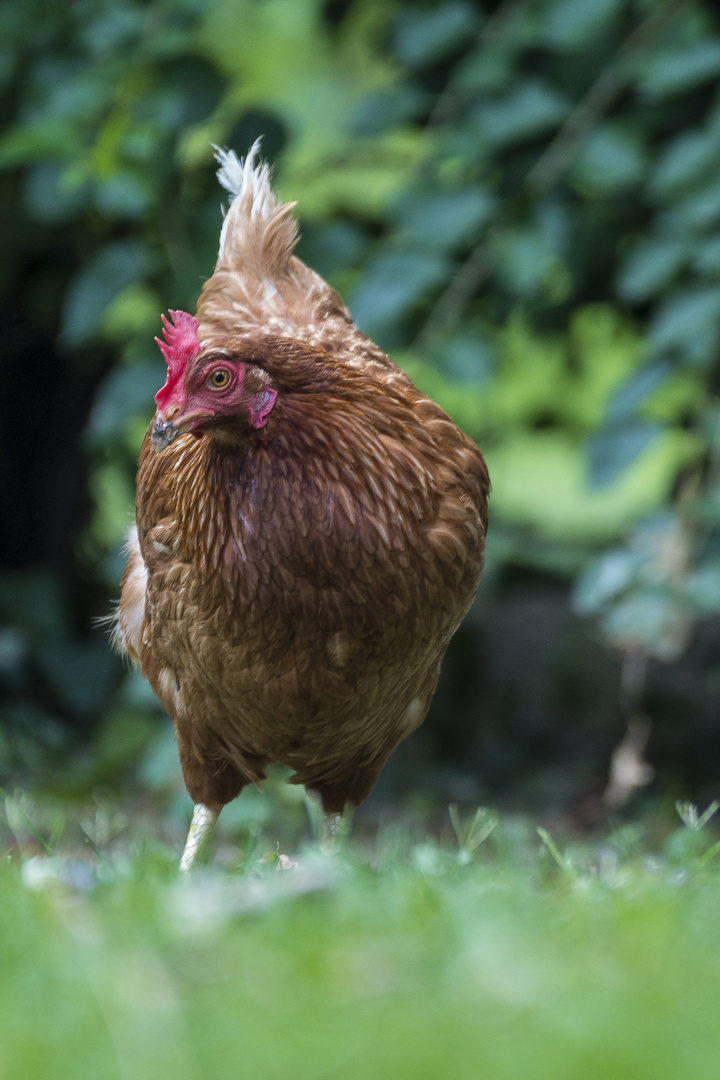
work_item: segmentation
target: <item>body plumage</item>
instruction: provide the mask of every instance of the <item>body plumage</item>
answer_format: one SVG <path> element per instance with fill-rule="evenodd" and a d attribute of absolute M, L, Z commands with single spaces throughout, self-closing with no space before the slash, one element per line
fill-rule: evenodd
<path fill-rule="evenodd" d="M 248 783 L 263 779 L 265 765 L 278 761 L 294 770 L 293 780 L 319 792 L 327 814 L 364 800 L 392 750 L 421 722 L 427 712 L 447 644 L 474 597 L 482 567 L 489 481 L 479 449 L 391 361 L 354 327 L 337 294 L 292 254 L 297 227 L 271 195 L 266 169 L 222 153 L 220 177 L 235 196 L 223 228 L 218 267 L 202 292 L 196 321 L 175 312 L 175 328 L 166 323 L 168 382 L 158 396 L 158 413 L 142 447 L 138 473 L 136 519 L 118 618 L 118 637 L 146 675 L 175 725 L 185 781 L 195 804 L 216 813 Z"/>

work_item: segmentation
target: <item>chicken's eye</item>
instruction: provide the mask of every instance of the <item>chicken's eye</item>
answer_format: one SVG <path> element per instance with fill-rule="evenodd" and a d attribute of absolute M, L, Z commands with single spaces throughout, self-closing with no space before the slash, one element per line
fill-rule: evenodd
<path fill-rule="evenodd" d="M 230 383 L 230 372 L 224 368 L 220 368 L 211 373 L 206 381 L 209 387 L 215 389 L 223 389 Z"/>

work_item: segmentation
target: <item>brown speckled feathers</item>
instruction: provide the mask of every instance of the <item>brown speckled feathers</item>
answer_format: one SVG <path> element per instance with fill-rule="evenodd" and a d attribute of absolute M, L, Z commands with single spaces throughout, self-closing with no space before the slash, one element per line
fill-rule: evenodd
<path fill-rule="evenodd" d="M 224 154 L 220 159 L 235 197 L 224 226 L 217 271 L 204 288 L 198 309 L 200 354 L 188 367 L 186 392 L 192 394 L 193 365 L 220 356 L 276 395 L 266 423 L 207 423 L 202 435 L 182 434 L 158 453 L 147 436 L 141 452 L 137 489 L 137 537 L 132 536 L 119 616 L 119 636 L 143 670 L 175 724 L 186 784 L 195 802 L 219 807 L 237 795 L 245 783 L 261 779 L 267 763 L 279 762 L 295 770 L 294 780 L 320 792 L 327 812 L 364 799 L 390 753 L 425 717 L 447 644 L 473 599 L 481 573 L 486 525 L 487 472 L 479 449 L 386 357 L 354 328 L 337 295 L 292 255 L 297 227 L 270 194 L 267 171 Z"/>

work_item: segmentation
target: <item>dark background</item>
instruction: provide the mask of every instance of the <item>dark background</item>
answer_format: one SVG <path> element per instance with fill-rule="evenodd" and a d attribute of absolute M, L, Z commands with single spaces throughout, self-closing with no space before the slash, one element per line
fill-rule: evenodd
<path fill-rule="evenodd" d="M 720 505 L 718 379 L 720 312 L 720 21 L 714 3 L 596 0 L 413 3 L 378 0 L 168 0 L 146 4 L 77 0 L 61 5 L 30 0 L 0 8 L 0 229 L 3 256 L 0 266 L 0 781 L 5 787 L 34 786 L 72 797 L 137 794 L 161 807 L 184 805 L 168 724 L 146 686 L 111 654 L 101 618 L 117 599 L 123 535 L 131 518 L 135 461 L 165 367 L 152 340 L 168 307 L 193 311 L 202 282 L 212 272 L 222 214 L 210 143 L 245 151 L 259 134 L 281 196 L 298 201 L 302 256 L 340 291 L 359 322 L 485 449 L 494 486 L 486 573 L 477 602 L 450 648 L 433 709 L 423 729 L 396 754 L 368 804 L 368 815 L 478 802 L 565 815 L 578 828 L 594 827 L 610 811 L 683 796 L 705 803 L 720 789 Z M 649 741 L 637 750 L 653 768 L 611 807 L 604 798 L 612 752 L 639 715 Z"/>

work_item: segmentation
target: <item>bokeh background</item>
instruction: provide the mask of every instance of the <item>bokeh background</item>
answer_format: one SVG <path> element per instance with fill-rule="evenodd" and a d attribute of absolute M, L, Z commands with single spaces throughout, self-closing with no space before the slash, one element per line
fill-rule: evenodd
<path fill-rule="evenodd" d="M 131 519 L 135 460 L 165 369 L 153 339 L 169 306 L 191 310 L 213 267 L 224 199 L 214 176 L 211 143 L 244 152 L 259 135 L 281 196 L 298 202 L 301 256 L 338 288 L 359 323 L 484 448 L 494 484 L 487 566 L 479 597 L 448 653 L 438 694 L 425 726 L 396 754 L 362 813 L 366 821 L 395 812 L 429 817 L 448 801 L 562 815 L 579 828 L 592 828 L 609 813 L 682 797 L 704 804 L 720 792 L 720 418 L 717 393 L 720 334 L 720 13 L 710 0 L 443 0 L 154 0 L 145 4 L 122 0 L 27 1 L 0 6 L 0 204 L 2 247 L 0 266 L 0 783 L 7 789 L 32 787 L 64 797 L 139 802 L 173 821 L 187 812 L 169 724 L 144 683 L 112 654 L 102 618 L 118 595 L 123 535 Z M 244 794 L 235 824 L 261 823 L 298 794 L 274 778 L 268 795 Z"/>

